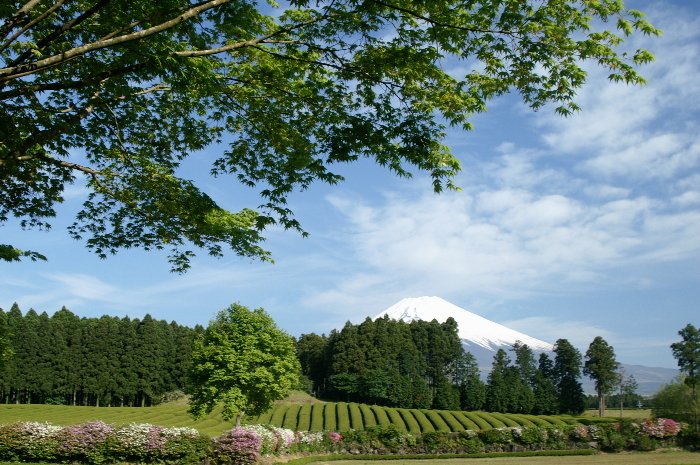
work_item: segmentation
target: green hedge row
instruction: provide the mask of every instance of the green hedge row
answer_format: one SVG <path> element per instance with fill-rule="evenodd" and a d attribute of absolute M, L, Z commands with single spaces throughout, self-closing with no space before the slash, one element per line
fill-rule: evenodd
<path fill-rule="evenodd" d="M 484 430 L 507 427 L 523 427 L 588 424 L 599 424 L 617 420 L 613 418 L 604 418 L 556 416 L 493 413 L 481 412 L 447 411 L 392 408 L 345 402 L 331 403 L 319 403 L 310 404 L 285 404 L 277 406 L 272 410 L 256 418 L 248 419 L 247 424 L 267 424 L 297 431 L 335 431 L 362 430 L 375 426 L 386 427 L 393 424 L 399 431 L 407 431 L 414 434 L 436 431 L 455 432 L 466 430 Z"/>
<path fill-rule="evenodd" d="M 511 452 L 478 453 L 472 454 L 442 454 L 438 455 L 428 454 L 381 455 L 335 455 L 313 456 L 305 457 L 288 461 L 286 465 L 303 465 L 315 462 L 323 462 L 347 460 L 383 461 L 400 460 L 424 460 L 447 459 L 474 458 L 528 457 L 547 456 L 582 456 L 595 455 L 598 451 L 582 449 L 583 450 L 561 450 L 539 451 Z"/>

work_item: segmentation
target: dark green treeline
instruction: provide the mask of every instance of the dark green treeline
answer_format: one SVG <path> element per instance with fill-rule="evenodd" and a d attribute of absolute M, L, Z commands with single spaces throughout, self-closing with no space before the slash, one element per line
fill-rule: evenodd
<path fill-rule="evenodd" d="M 536 361 L 534 352 L 526 345 L 517 343 L 508 351 L 501 349 L 496 353 L 486 384 L 481 380 L 478 365 L 472 354 L 464 351 L 457 333 L 457 323 L 451 318 L 441 324 L 434 320 L 430 322 L 418 320 L 407 323 L 383 317 L 373 321 L 369 318 L 359 325 L 348 323 L 339 331 L 333 330 L 330 335 L 304 334 L 297 340 L 297 352 L 302 368 L 302 374 L 308 378 L 316 395 L 326 399 L 358 402 L 401 408 L 429 408 L 451 410 L 484 410 L 494 412 L 530 414 L 580 414 L 585 408 L 585 399 L 581 386 L 581 354 L 565 339 L 557 340 L 552 361 L 544 352 Z"/>
<path fill-rule="evenodd" d="M 312 382 L 315 395 L 324 398 L 404 408 L 432 408 L 454 410 L 465 408 L 481 408 L 485 397 L 485 387 L 479 376 L 478 366 L 473 356 L 463 350 L 457 331 L 457 323 L 451 317 L 444 323 L 421 321 L 407 323 L 383 317 L 373 321 L 369 318 L 359 325 L 354 325 L 349 322 L 339 331 L 333 330 L 328 336 L 311 333 L 302 335 L 297 342 L 297 351 L 302 367 L 302 373 Z"/>
<path fill-rule="evenodd" d="M 191 358 L 192 345 L 196 334 L 202 327 L 189 328 L 173 322 L 159 321 L 147 315 L 142 320 L 107 316 L 99 318 L 80 318 L 64 308 L 49 317 L 46 313 L 38 314 L 31 309 L 24 316 L 16 304 L 7 312 L 0 311 L 0 317 L 6 320 L 14 356 L 0 373 L 0 403 L 50 403 L 74 405 L 111 406 L 144 406 L 156 404 L 164 393 L 184 389 Z"/>

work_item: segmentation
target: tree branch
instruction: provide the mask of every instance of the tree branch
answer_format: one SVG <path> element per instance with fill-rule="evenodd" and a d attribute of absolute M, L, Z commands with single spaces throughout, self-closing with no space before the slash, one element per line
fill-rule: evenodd
<path fill-rule="evenodd" d="M 454 24 L 443 23 L 417 13 L 411 10 L 384 2 L 380 0 L 369 0 L 374 3 L 405 13 L 414 17 L 425 21 L 433 25 L 447 28 L 461 30 L 469 32 L 487 33 L 507 35 L 514 35 L 511 31 L 495 30 L 483 29 L 466 27 L 453 25 Z"/>
<path fill-rule="evenodd" d="M 69 167 L 74 164 L 53 159 L 40 154 L 25 154 L 33 145 L 40 145 L 56 137 L 88 116 L 94 109 L 95 105 L 94 100 L 99 96 L 99 90 L 89 99 L 93 102 L 80 110 L 77 114 L 70 118 L 62 124 L 47 130 L 37 132 L 23 141 L 23 143 L 16 149 L 8 154 L 7 158 L 20 161 L 38 158 L 51 163 Z M 0 166 L 5 163 L 0 162 Z M 74 165 L 77 167 L 81 165 Z"/>
<path fill-rule="evenodd" d="M 19 37 L 25 32 L 40 22 L 56 10 L 63 4 L 65 0 L 59 0 L 53 5 L 45 12 L 27 24 L 14 34 L 6 40 L 4 44 L 0 48 L 0 52 L 5 50 Z"/>
<path fill-rule="evenodd" d="M 323 15 L 286 28 L 284 28 L 264 36 L 246 41 L 228 45 L 214 49 L 189 51 L 173 52 L 172 55 L 180 57 L 195 57 L 212 55 L 240 48 L 252 46 L 256 45 L 278 35 L 289 32 L 293 30 L 328 18 L 331 15 Z"/>
<path fill-rule="evenodd" d="M 26 15 L 36 6 L 41 3 L 41 0 L 29 0 L 26 4 L 22 6 L 19 10 L 0 27 L 0 36 L 4 37 L 16 27 L 20 24 Z"/>
<path fill-rule="evenodd" d="M 131 29 L 136 26 L 145 22 L 170 14 L 185 10 L 205 4 L 209 0 L 204 0 L 198 3 L 186 6 L 176 8 L 155 14 L 145 18 L 135 21 L 128 25 L 116 30 L 101 38 L 100 40 L 105 40 L 110 38 L 124 31 Z"/>
<path fill-rule="evenodd" d="M 106 5 L 113 0 L 99 0 L 97 3 L 77 17 L 67 22 L 36 43 L 36 50 L 41 50 L 61 36 L 65 32 L 78 25 L 84 21 Z M 10 65 L 10 67 L 15 67 L 33 55 L 33 51 L 31 49 L 26 51 L 15 59 Z"/>
<path fill-rule="evenodd" d="M 170 20 L 149 28 L 139 31 L 121 36 L 104 40 L 100 40 L 71 49 L 61 53 L 35 62 L 22 65 L 9 67 L 0 69 L 0 82 L 6 82 L 21 76 L 34 73 L 50 67 L 58 65 L 70 60 L 81 56 L 89 52 L 142 39 L 161 32 L 176 26 L 197 16 L 203 12 L 220 6 L 224 4 L 229 3 L 234 0 L 211 0 L 199 6 L 190 9 L 186 12 Z"/>
<path fill-rule="evenodd" d="M 126 66 L 121 68 L 117 68 L 94 75 L 90 79 L 63 83 L 34 84 L 4 92 L 0 92 L 0 101 L 32 93 L 38 92 L 58 90 L 76 89 L 86 87 L 97 82 L 103 81 L 112 77 L 125 74 L 143 69 L 149 62 L 143 62 L 137 64 Z"/>
<path fill-rule="evenodd" d="M 48 163 L 56 166 L 69 168 L 75 170 L 81 171 L 95 176 L 102 173 L 101 171 L 86 167 L 78 164 L 72 163 L 62 160 L 58 160 L 43 154 L 38 154 L 32 158 L 37 158 Z"/>

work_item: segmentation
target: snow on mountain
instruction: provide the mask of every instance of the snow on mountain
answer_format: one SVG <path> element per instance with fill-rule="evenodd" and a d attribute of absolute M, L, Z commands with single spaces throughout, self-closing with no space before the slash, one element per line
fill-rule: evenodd
<path fill-rule="evenodd" d="M 458 324 L 458 334 L 468 352 L 472 348 L 482 348 L 495 353 L 500 348 L 508 349 L 517 341 L 528 345 L 534 352 L 549 352 L 553 351 L 553 345 L 531 337 L 496 323 L 470 312 L 448 302 L 441 298 L 424 296 L 416 298 L 405 298 L 380 314 L 374 319 L 388 315 L 391 319 L 402 320 L 408 323 L 414 320 L 422 320 L 431 321 L 435 319 L 441 323 L 451 316 Z"/>

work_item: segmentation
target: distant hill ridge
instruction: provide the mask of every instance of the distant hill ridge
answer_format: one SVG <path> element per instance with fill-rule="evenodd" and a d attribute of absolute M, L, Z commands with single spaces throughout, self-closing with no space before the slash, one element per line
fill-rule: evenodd
<path fill-rule="evenodd" d="M 465 350 L 475 356 L 484 377 L 490 371 L 494 355 L 498 349 L 509 350 L 517 340 L 526 344 L 536 353 L 546 352 L 553 357 L 553 345 L 511 329 L 482 317 L 459 307 L 439 297 L 433 295 L 413 298 L 405 298 L 376 316 L 375 319 L 386 315 L 393 319 L 402 320 L 408 323 L 414 320 L 423 320 L 430 321 L 434 319 L 441 323 L 451 316 L 458 324 L 458 333 Z M 677 369 L 621 364 L 627 373 L 634 376 L 639 385 L 638 393 L 642 395 L 653 395 L 664 384 L 668 383 L 680 373 Z M 585 393 L 595 394 L 593 382 L 587 378 L 582 378 Z"/>

